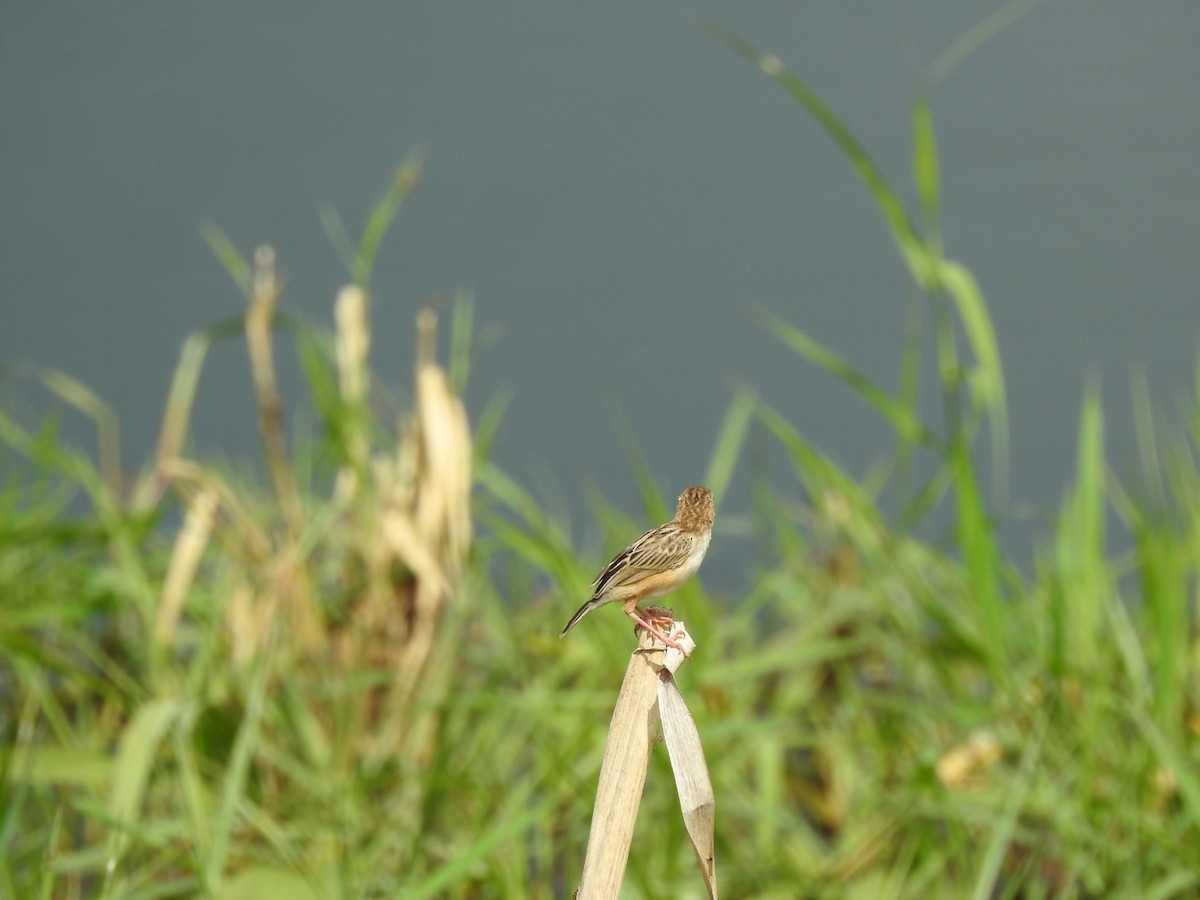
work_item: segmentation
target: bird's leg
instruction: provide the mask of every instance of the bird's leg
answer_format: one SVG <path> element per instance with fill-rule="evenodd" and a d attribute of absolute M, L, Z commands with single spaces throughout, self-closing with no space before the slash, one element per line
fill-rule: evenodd
<path fill-rule="evenodd" d="M 684 654 L 685 658 L 689 657 L 688 651 L 680 644 L 672 639 L 661 631 L 645 618 L 641 615 L 641 610 L 634 606 L 633 608 L 625 611 L 627 615 L 656 638 L 668 646 L 679 650 Z"/>
<path fill-rule="evenodd" d="M 658 625 L 673 625 L 675 621 L 673 610 L 656 607 L 649 607 L 643 610 L 639 608 L 638 612 L 649 621 Z"/>

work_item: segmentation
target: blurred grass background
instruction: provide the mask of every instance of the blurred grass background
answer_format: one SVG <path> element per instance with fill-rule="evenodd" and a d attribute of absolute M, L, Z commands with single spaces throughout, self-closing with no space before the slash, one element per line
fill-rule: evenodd
<path fill-rule="evenodd" d="M 329 329 L 285 314 L 273 254 L 263 247 L 248 261 L 214 228 L 205 236 L 248 300 L 247 315 L 199 331 L 183 345 L 154 458 L 136 475 L 121 472 L 117 425 L 102 399 L 63 373 L 12 367 L 0 424 L 0 726 L 0 895 L 7 897 L 569 897 L 578 877 L 609 712 L 631 642 L 625 627 L 601 622 L 560 642 L 555 636 L 605 557 L 576 550 L 567 521 L 487 457 L 505 405 L 502 393 L 469 424 L 460 398 L 469 375 L 474 330 L 469 299 L 419 313 L 413 384 L 397 396 L 371 380 L 370 272 L 389 226 L 420 175 L 416 158 L 402 167 L 357 240 L 331 215 L 325 223 L 351 274 Z M 914 204 L 905 204 L 839 117 L 779 61 L 716 27 L 713 36 L 761 68 L 830 134 L 870 191 L 922 298 L 894 388 L 875 384 L 791 322 L 764 316 L 764 339 L 781 339 L 889 422 L 896 442 L 864 478 L 851 476 L 783 415 L 743 389 L 732 398 L 705 479 L 721 499 L 738 470 L 749 470 L 750 509 L 719 511 L 717 540 L 733 520 L 753 537 L 756 564 L 737 596 L 706 596 L 700 578 L 674 597 L 701 649 L 680 678 L 705 743 L 717 797 L 718 876 L 728 897 L 1186 897 L 1200 892 L 1200 688 L 1194 596 L 1200 552 L 1199 404 L 1165 417 L 1136 381 L 1141 470 L 1120 476 L 1105 457 L 1104 407 L 1097 389 L 1081 398 L 1076 475 L 1032 564 L 1019 566 L 995 538 L 994 507 L 1005 491 L 1008 420 L 1001 357 L 983 293 L 967 267 L 945 255 L 939 227 L 939 174 L 932 111 L 922 99 L 913 104 Z M 188 457 L 188 421 L 210 345 L 245 338 L 259 411 L 262 464 L 246 467 Z M 701 896 L 665 757 L 652 768 L 625 889 L 630 897 Z M 666 515 L 677 484 L 657 484 L 634 451 L 630 458 L 645 509 L 636 517 L 594 501 L 607 552 Z M 287 431 L 273 373 L 279 346 L 298 353 L 310 387 Z M 63 415 L 90 417 L 99 436 L 93 453 L 58 438 Z M 786 475 L 747 463 L 750 440 L 789 464 Z M 50 406 L 26 400 L 28 386 L 50 392 Z"/>

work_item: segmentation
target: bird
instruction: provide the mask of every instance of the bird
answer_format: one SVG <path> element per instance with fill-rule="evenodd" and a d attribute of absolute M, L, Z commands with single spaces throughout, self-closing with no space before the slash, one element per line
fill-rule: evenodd
<path fill-rule="evenodd" d="M 624 613 L 668 646 L 683 650 L 682 646 L 658 630 L 652 623 L 668 622 L 669 618 L 648 615 L 637 607 L 640 601 L 660 597 L 680 587 L 698 571 L 710 543 L 715 511 L 713 494 L 707 487 L 693 485 L 680 494 L 674 518 L 647 532 L 615 556 L 601 571 L 591 585 L 592 595 L 570 619 L 559 636 L 564 637 L 589 611 L 612 602 L 620 602 Z"/>

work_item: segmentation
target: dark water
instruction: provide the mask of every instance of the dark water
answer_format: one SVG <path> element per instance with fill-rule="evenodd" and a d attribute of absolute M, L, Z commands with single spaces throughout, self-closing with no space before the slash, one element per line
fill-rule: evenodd
<path fill-rule="evenodd" d="M 408 150 L 425 148 L 426 177 L 385 246 L 376 280 L 375 361 L 385 380 L 408 383 L 414 309 L 431 294 L 468 286 L 476 293 L 478 322 L 502 328 L 501 338 L 478 356 L 469 399 L 475 411 L 501 385 L 516 391 L 497 450 L 499 461 L 526 482 L 548 474 L 574 508 L 592 486 L 632 511 L 635 502 L 610 410 L 621 409 L 668 493 L 700 478 L 734 384 L 754 385 L 835 457 L 861 472 L 887 448 L 886 432 L 849 392 L 772 341 L 747 311 L 758 304 L 796 323 L 886 383 L 893 384 L 910 283 L 871 200 L 825 135 L 760 73 L 707 38 L 689 19 L 701 14 L 770 49 L 820 92 L 856 131 L 889 177 L 909 198 L 909 103 L 933 58 L 998 5 L 950 0 L 903 3 L 554 3 L 163 4 L 141 1 L 116 4 L 10 3 L 0 30 L 0 360 L 32 359 L 64 369 L 92 386 L 119 411 L 130 468 L 147 458 L 180 342 L 190 330 L 241 310 L 241 299 L 197 235 L 198 223 L 214 221 L 244 250 L 271 241 L 290 279 L 286 303 L 326 321 L 343 274 L 317 218 L 326 203 L 355 228 Z M 1089 372 L 1110 399 L 1110 446 L 1119 466 L 1133 463 L 1128 375 L 1139 367 L 1168 408 L 1188 393 L 1200 328 L 1200 3 L 1064 2 L 1036 8 L 931 88 L 940 145 L 948 252 L 973 268 L 990 301 L 1010 380 L 1013 498 L 1048 511 L 1071 473 L 1078 404 Z M 194 437 L 201 450 L 243 456 L 255 443 L 243 347 L 234 342 L 215 351 L 202 385 Z"/>

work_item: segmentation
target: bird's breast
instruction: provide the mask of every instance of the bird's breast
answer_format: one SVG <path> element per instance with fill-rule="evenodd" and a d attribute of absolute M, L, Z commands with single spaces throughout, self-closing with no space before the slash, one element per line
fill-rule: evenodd
<path fill-rule="evenodd" d="M 686 559 L 680 566 L 669 573 L 663 573 L 664 577 L 659 579 L 652 592 L 645 595 L 645 599 L 663 596 L 679 587 L 693 576 L 698 571 L 710 543 L 710 534 L 694 537 L 694 543 Z"/>

